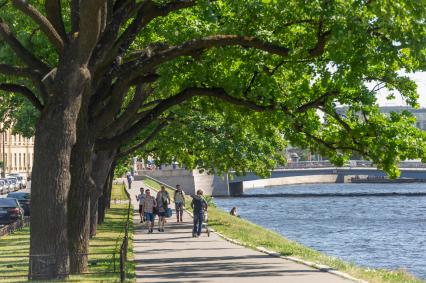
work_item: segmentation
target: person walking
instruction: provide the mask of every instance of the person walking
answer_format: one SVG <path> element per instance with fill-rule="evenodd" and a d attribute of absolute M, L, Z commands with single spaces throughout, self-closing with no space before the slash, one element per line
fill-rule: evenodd
<path fill-rule="evenodd" d="M 161 188 L 157 195 L 156 202 L 157 200 L 157 212 L 159 217 L 158 224 L 158 231 L 160 232 L 164 232 L 164 228 L 166 212 L 170 203 L 170 197 L 164 186 L 161 186 Z"/>
<path fill-rule="evenodd" d="M 207 203 L 203 197 L 203 192 L 200 188 L 196 194 L 193 198 L 191 202 L 191 206 L 193 209 L 193 220 L 194 222 L 192 234 L 193 237 L 199 237 L 201 233 L 202 226 L 204 217 L 204 211 L 207 211 L 208 207 Z"/>
<path fill-rule="evenodd" d="M 143 205 L 145 197 L 144 190 L 144 189 L 142 186 L 140 189 L 140 194 L 138 195 L 136 195 L 136 199 L 139 203 L 139 211 L 140 219 L 141 219 L 140 223 L 143 223 L 144 221 L 144 216 Z"/>
<path fill-rule="evenodd" d="M 177 220 L 178 224 L 179 222 L 182 223 L 183 221 L 183 210 L 185 206 L 185 194 L 180 185 L 178 183 L 176 186 L 176 190 L 174 193 L 174 197 L 175 207 Z"/>
<path fill-rule="evenodd" d="M 147 223 L 148 233 L 152 233 L 153 231 L 154 223 L 155 219 L 154 214 L 154 209 L 157 205 L 157 203 L 154 197 L 150 195 L 150 191 L 148 188 L 145 192 L 145 196 L 144 200 L 143 205 L 144 216 Z"/>
<path fill-rule="evenodd" d="M 128 184 L 128 190 L 132 189 L 131 188 L 131 186 L 133 179 L 133 178 L 130 172 L 128 172 L 126 173 L 126 177 Z"/>

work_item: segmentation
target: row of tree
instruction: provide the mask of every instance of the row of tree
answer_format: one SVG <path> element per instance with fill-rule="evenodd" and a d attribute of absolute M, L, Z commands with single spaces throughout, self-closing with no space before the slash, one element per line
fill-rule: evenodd
<path fill-rule="evenodd" d="M 413 72 L 425 69 L 425 2 L 412 0 L 394 1 L 354 0 L 350 1 L 320 0 L 316 1 L 206 0 L 47 0 L 43 1 L 3 0 L 0 4 L 0 113 L 5 127 L 13 126 L 15 131 L 35 136 L 35 154 L 32 176 L 32 205 L 30 250 L 32 279 L 53 279 L 87 271 L 88 238 L 95 232 L 96 216 L 99 207 L 101 220 L 116 163 L 130 154 L 151 155 L 163 163 L 178 162 L 189 167 L 220 173 L 233 169 L 242 174 L 250 170 L 267 176 L 268 170 L 285 161 L 280 153 L 288 143 L 320 153 L 340 165 L 354 152 L 361 154 L 394 177 L 398 175 L 397 162 L 407 158 L 425 158 L 425 134 L 413 127 L 414 118 L 407 112 L 385 116 L 378 111 L 377 92 L 385 88 L 390 96 L 401 95 L 410 106 L 418 107 L 416 85 L 400 71 Z M 340 106 L 346 106 L 344 113 L 337 111 Z"/>

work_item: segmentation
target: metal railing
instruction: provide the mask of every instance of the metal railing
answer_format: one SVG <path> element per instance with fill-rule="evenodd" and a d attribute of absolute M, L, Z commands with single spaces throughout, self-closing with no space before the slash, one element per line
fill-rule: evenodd
<path fill-rule="evenodd" d="M 23 218 L 25 219 L 14 221 L 13 223 L 5 225 L 6 226 L 0 227 L 0 237 L 7 235 L 14 232 L 15 231 L 21 229 L 29 224 L 29 218 L 27 217 Z"/>
<path fill-rule="evenodd" d="M 128 260 L 127 252 L 128 250 L 128 233 L 130 222 L 130 214 L 132 210 L 131 207 L 131 198 L 129 193 L 126 189 L 123 182 L 123 184 L 126 196 L 127 194 L 128 200 L 127 219 L 125 224 L 124 231 L 124 235 L 123 240 L 120 247 L 120 282 L 124 282 L 126 278 L 126 264 Z"/>
<path fill-rule="evenodd" d="M 71 256 L 69 254 L 59 255 L 55 254 L 25 255 L 21 255 L 14 253 L 0 255 L 0 267 L 7 266 L 8 269 L 16 271 L 14 275 L 8 275 L 0 273 L 0 280 L 5 280 L 15 278 L 21 278 L 26 277 L 33 278 L 39 278 L 47 275 L 52 265 L 56 265 L 57 259 L 63 256 L 67 257 Z M 101 255 L 106 257 L 111 255 L 112 261 L 107 269 L 107 270 L 96 272 L 83 272 L 78 275 L 115 274 L 120 274 L 120 282 L 124 282 L 126 278 L 126 264 L 128 261 L 127 249 L 128 250 L 129 233 L 131 206 L 131 201 L 130 196 L 123 183 L 123 188 L 128 198 L 128 204 L 126 221 L 124 225 L 124 235 L 118 251 L 119 257 L 117 258 L 117 244 L 114 252 L 104 253 L 80 253 L 75 255 L 88 257 L 89 259 L 90 256 Z M 33 273 L 31 266 L 31 261 L 37 261 L 37 264 L 42 264 L 43 266 L 37 270 L 46 270 L 46 273 Z M 29 223 L 29 219 L 24 219 L 25 222 L 19 223 L 14 224 L 15 230 L 23 227 Z M 7 224 L 7 226 L 0 228 L 0 233 L 4 230 L 9 231 L 6 233 L 11 233 L 12 226 Z M 69 269 L 62 274 L 56 274 L 56 275 L 65 277 L 70 275 Z M 89 265 L 97 265 L 97 260 L 89 260 Z M 21 254 L 26 252 L 28 251 L 21 251 Z M 104 257 L 100 260 L 105 261 Z"/>

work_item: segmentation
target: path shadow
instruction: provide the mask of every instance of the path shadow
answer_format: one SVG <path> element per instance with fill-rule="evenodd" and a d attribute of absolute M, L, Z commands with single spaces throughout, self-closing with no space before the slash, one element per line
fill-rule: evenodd
<path fill-rule="evenodd" d="M 250 255 L 246 256 L 228 256 L 206 257 L 176 258 L 155 259 L 152 263 L 147 260 L 137 260 L 135 264 L 142 264 L 146 270 L 143 275 L 137 275 L 138 278 L 162 279 L 161 282 L 165 282 L 164 279 L 182 279 L 181 283 L 187 281 L 183 278 L 210 278 L 233 277 L 239 278 L 258 277 L 263 277 L 268 281 L 268 277 L 281 276 L 306 276 L 317 273 L 321 273 L 322 271 L 305 267 L 301 269 L 292 269 L 286 268 L 282 262 L 276 261 L 264 260 L 267 255 Z"/>

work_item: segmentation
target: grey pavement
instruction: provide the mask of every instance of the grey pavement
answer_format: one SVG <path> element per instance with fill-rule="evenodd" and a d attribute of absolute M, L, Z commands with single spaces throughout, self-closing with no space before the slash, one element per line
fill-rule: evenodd
<path fill-rule="evenodd" d="M 289 282 L 300 283 L 304 282 L 321 283 L 335 283 L 354 282 L 320 270 L 284 259 L 275 257 L 228 242 L 213 232 L 209 237 L 203 232 L 200 238 L 192 238 L 192 219 L 187 212 L 184 216 L 184 223 L 176 223 L 175 215 L 169 219 L 165 227 L 165 232 L 159 232 L 155 228 L 153 234 L 148 234 L 145 226 L 140 221 L 138 210 L 138 204 L 135 197 L 143 183 L 139 181 L 135 181 L 130 192 L 135 209 L 134 218 L 135 229 L 134 240 L 134 253 L 136 265 L 136 272 L 137 282 L 231 282 L 235 283 L 242 282 Z"/>

